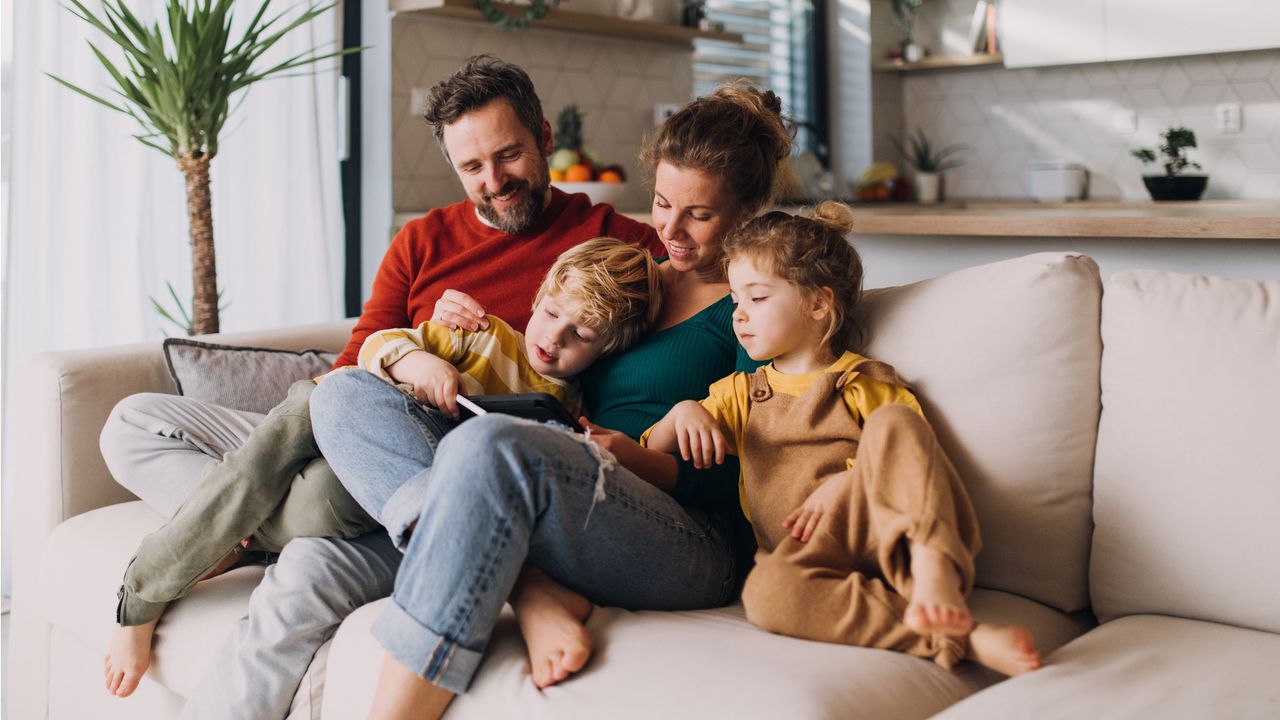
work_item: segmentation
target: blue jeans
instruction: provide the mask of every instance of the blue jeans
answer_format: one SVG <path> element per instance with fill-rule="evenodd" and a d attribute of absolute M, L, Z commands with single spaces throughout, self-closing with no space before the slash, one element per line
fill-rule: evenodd
<path fill-rule="evenodd" d="M 357 499 L 382 494 L 384 517 L 402 518 L 411 514 L 418 519 L 395 581 L 391 604 L 372 629 L 389 655 L 424 678 L 456 694 L 465 691 L 480 662 L 495 623 L 523 565 L 530 562 L 558 582 L 598 604 L 635 609 L 679 610 L 721 606 L 733 598 L 736 568 L 729 533 L 719 520 L 700 510 L 685 508 L 664 492 L 619 465 L 609 454 L 563 428 L 492 414 L 463 422 L 433 448 L 412 400 L 371 374 L 340 373 L 323 381 L 312 398 L 313 423 L 318 444 L 343 483 Z"/>

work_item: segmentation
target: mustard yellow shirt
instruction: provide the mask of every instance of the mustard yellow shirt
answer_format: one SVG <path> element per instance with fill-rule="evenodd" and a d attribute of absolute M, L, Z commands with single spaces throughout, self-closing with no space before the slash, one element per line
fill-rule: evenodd
<path fill-rule="evenodd" d="M 749 373 L 737 372 L 712 384 L 709 389 L 709 396 L 699 403 L 720 423 L 722 430 L 738 455 L 741 470 L 739 477 L 739 494 L 741 506 L 748 520 L 751 516 L 746 500 L 744 478 L 750 455 L 741 451 L 749 410 Z M 856 372 L 843 390 L 842 398 L 851 415 L 860 427 L 864 425 L 867 416 L 882 405 L 896 403 L 906 405 L 923 415 L 919 402 L 909 389 L 877 380 Z M 867 358 L 851 352 L 846 352 L 822 371 L 804 374 L 785 374 L 775 369 L 771 363 L 763 369 L 773 392 L 799 397 L 821 376 L 828 373 L 843 373 Z M 641 438 L 641 445 L 646 445 L 651 428 Z M 757 452 L 763 448 L 751 448 Z"/>
<path fill-rule="evenodd" d="M 393 384 L 397 384 L 385 369 L 412 351 L 424 350 L 452 364 L 460 373 L 462 394 L 468 395 L 542 392 L 557 397 L 575 417 L 581 412 L 581 398 L 578 383 L 570 380 L 548 377 L 537 372 L 529 362 L 522 334 L 497 317 L 489 316 L 489 328 L 476 331 L 454 329 L 428 321 L 415 328 L 391 329 L 376 332 L 367 337 L 359 352 L 358 366 Z"/>

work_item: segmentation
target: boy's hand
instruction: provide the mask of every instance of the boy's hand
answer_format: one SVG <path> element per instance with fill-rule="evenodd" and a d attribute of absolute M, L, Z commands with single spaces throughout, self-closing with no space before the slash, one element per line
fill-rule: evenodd
<path fill-rule="evenodd" d="M 723 463 L 728 443 L 720 428 L 719 423 L 702 405 L 695 401 L 681 401 L 669 411 L 681 457 L 685 460 L 693 462 L 695 468 L 702 469 Z"/>
<path fill-rule="evenodd" d="M 469 295 L 460 291 L 450 289 L 445 291 L 441 298 L 436 303 L 431 321 L 452 328 L 461 328 L 472 331 L 478 330 L 483 328 L 487 329 L 489 325 L 483 306 Z"/>
<path fill-rule="evenodd" d="M 386 368 L 388 374 L 396 381 L 412 385 L 415 397 L 421 402 L 430 404 L 452 419 L 457 420 L 460 416 L 456 399 L 460 382 L 460 374 L 453 365 L 425 351 L 415 351 L 407 354 Z"/>
<path fill-rule="evenodd" d="M 793 511 L 782 523 L 784 528 L 791 528 L 791 537 L 808 543 L 822 518 L 832 507 L 840 488 L 839 481 L 846 477 L 845 472 L 832 476 L 817 487 L 805 500 L 800 507 Z"/>

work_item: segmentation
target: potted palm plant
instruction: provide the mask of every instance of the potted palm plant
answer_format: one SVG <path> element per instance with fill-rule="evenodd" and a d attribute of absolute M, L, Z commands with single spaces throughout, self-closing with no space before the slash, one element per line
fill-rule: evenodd
<path fill-rule="evenodd" d="M 929 140 L 923 129 L 917 128 L 914 132 L 908 134 L 906 142 L 898 136 L 890 136 L 891 141 L 908 166 L 913 169 L 917 188 L 917 198 L 919 202 L 926 203 L 940 202 L 943 197 L 942 173 L 946 170 L 961 166 L 964 161 L 958 155 L 967 148 L 961 144 L 955 144 L 937 149 Z"/>
<path fill-rule="evenodd" d="M 1144 182 L 1153 200 L 1159 201 L 1174 200 L 1199 200 L 1207 185 L 1208 176 L 1200 174 L 1182 174 L 1187 167 L 1201 169 L 1199 164 L 1186 158 L 1186 149 L 1198 147 L 1194 131 L 1184 127 L 1169 127 L 1161 136 L 1164 142 L 1157 148 L 1163 156 L 1164 175 L 1143 175 Z M 1145 165 L 1157 162 L 1156 151 L 1150 148 L 1135 148 L 1130 153 Z"/>
<path fill-rule="evenodd" d="M 219 332 L 217 281 L 209 179 L 210 162 L 217 155 L 219 134 L 232 110 L 231 99 L 250 85 L 283 72 L 363 49 L 354 48 L 321 54 L 315 49 L 266 66 L 259 62 L 264 53 L 288 33 L 333 8 L 337 0 L 318 2 L 308 0 L 268 17 L 272 0 L 263 0 L 238 40 L 232 41 L 233 0 L 167 0 L 165 22 L 146 25 L 130 9 L 124 0 L 102 0 L 101 14 L 92 13 L 80 0 L 69 0 L 69 11 L 101 32 L 123 54 L 124 64 L 114 63 L 91 41 L 89 46 L 115 82 L 113 102 L 58 77 L 50 76 L 66 87 L 113 110 L 133 117 L 143 129 L 135 138 L 147 146 L 173 157 L 185 178 L 193 271 L 192 332 L 196 334 Z"/>

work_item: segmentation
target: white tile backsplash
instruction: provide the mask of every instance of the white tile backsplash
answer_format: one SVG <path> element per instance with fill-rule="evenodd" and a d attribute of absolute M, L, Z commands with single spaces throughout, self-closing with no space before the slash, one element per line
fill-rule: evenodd
<path fill-rule="evenodd" d="M 1026 164 L 1033 161 L 1058 160 L 1083 163 L 1091 173 L 1091 197 L 1098 199 L 1147 199 L 1141 175 L 1160 171 L 1154 166 L 1144 166 L 1128 155 L 1131 148 L 1157 146 L 1157 134 L 1172 125 L 1184 125 L 1195 131 L 1200 147 L 1189 153 L 1211 177 L 1205 198 L 1280 199 L 1280 50 L 1018 70 L 986 69 L 907 76 L 902 93 L 906 125 L 922 128 L 936 144 L 964 143 L 971 148 L 966 166 L 947 175 L 947 193 L 950 198 L 1026 198 L 1029 194 Z M 1224 102 L 1240 102 L 1244 127 L 1237 134 L 1220 134 L 1214 126 L 1214 105 Z M 1125 129 L 1127 112 L 1136 116 L 1136 132 Z"/>
<path fill-rule="evenodd" d="M 584 113 L 584 143 L 608 163 L 622 164 L 628 171 L 628 190 L 618 206 L 625 211 L 648 208 L 649 198 L 637 158 L 643 136 L 653 128 L 653 105 L 660 102 L 685 104 L 692 96 L 691 49 L 683 46 L 534 29 L 526 32 L 508 32 L 480 23 L 432 17 L 403 15 L 393 18 L 393 201 L 396 212 L 413 212 L 446 205 L 464 199 L 464 192 L 440 152 L 428 125 L 410 109 L 413 88 L 427 89 L 462 66 L 471 55 L 488 52 L 527 69 L 543 103 L 543 111 L 554 127 L 556 115 L 567 105 L 575 102 Z"/>

